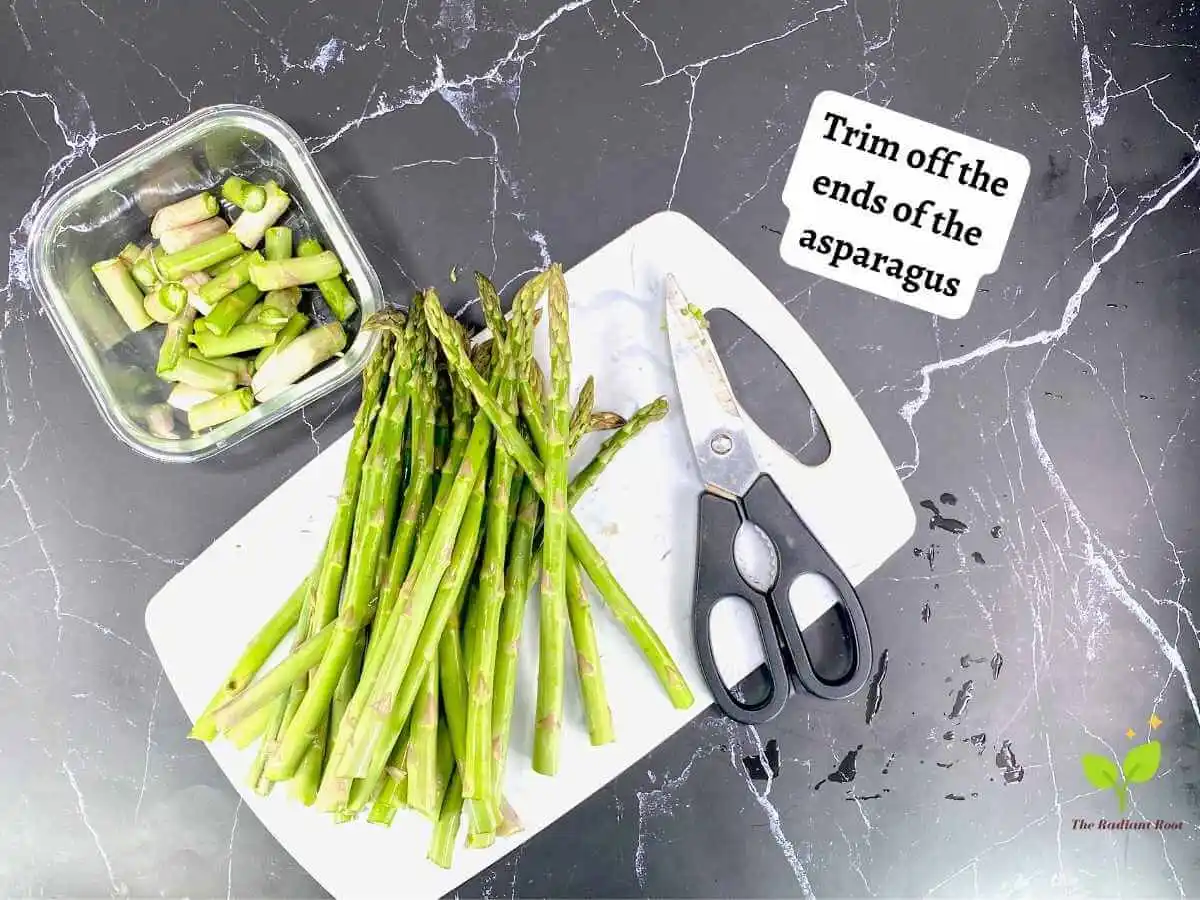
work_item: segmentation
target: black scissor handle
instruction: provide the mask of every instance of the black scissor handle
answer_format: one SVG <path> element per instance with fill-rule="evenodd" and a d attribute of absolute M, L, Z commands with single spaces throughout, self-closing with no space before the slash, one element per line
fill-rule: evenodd
<path fill-rule="evenodd" d="M 869 679 L 873 657 L 870 635 L 864 611 L 856 590 L 799 516 L 771 477 L 762 473 L 743 498 L 746 518 L 760 528 L 775 545 L 779 564 L 778 577 L 769 594 L 780 625 L 782 641 L 801 686 L 816 697 L 832 700 L 847 699 L 859 691 Z M 851 638 L 853 658 L 849 671 L 835 680 L 824 679 L 815 671 L 789 598 L 789 588 L 798 577 L 810 573 L 821 575 L 830 581 L 841 600 L 836 609 L 844 630 Z"/>
<path fill-rule="evenodd" d="M 789 693 L 789 675 L 782 656 L 780 642 L 766 598 L 747 583 L 738 570 L 734 554 L 734 541 L 743 519 L 737 503 L 704 491 L 699 498 L 697 563 L 693 612 L 693 632 L 701 672 L 720 709 L 729 717 L 744 724 L 759 725 L 770 721 L 782 710 Z M 711 628 L 711 614 L 718 602 L 727 597 L 736 597 L 746 602 L 754 612 L 768 672 L 769 694 L 757 704 L 745 704 L 736 699 L 722 678 L 714 656 Z"/>

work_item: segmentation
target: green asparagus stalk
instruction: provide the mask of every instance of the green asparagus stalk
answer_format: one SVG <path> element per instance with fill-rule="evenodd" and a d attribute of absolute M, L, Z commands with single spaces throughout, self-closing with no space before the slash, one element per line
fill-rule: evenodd
<path fill-rule="evenodd" d="M 179 360 L 188 348 L 188 342 L 197 314 L 195 309 L 185 304 L 183 309 L 167 326 L 163 342 L 161 346 L 155 372 L 161 376 L 174 369 Z"/>
<path fill-rule="evenodd" d="M 309 581 L 307 577 L 247 644 L 239 658 L 190 731 L 188 737 L 209 742 L 216 737 L 217 731 L 213 718 L 214 711 L 247 686 L 286 635 L 298 622 Z"/>
<path fill-rule="evenodd" d="M 206 267 L 204 271 L 210 278 L 215 278 L 239 264 L 246 254 L 239 245 L 237 248 L 238 252 L 210 267 Z"/>
<path fill-rule="evenodd" d="M 213 398 L 218 393 L 191 386 L 182 382 L 177 382 L 172 389 L 166 401 L 172 408 L 185 412 L 197 404 Z"/>
<path fill-rule="evenodd" d="M 340 275 L 342 268 L 337 256 L 330 250 L 318 254 L 271 261 L 258 261 L 250 268 L 250 279 L 262 290 L 266 291 L 319 282 Z"/>
<path fill-rule="evenodd" d="M 293 235 L 291 228 L 283 226 L 277 226 L 266 229 L 264 243 L 264 256 L 269 261 L 286 259 L 292 257 Z"/>
<path fill-rule="evenodd" d="M 404 708 L 403 697 L 398 703 L 396 696 L 400 690 L 439 585 L 452 560 L 453 549 L 475 482 L 486 469 L 486 458 L 491 442 L 491 427 L 486 417 L 477 415 L 464 457 L 448 496 L 445 508 L 433 527 L 432 536 L 420 567 L 410 574 L 400 592 L 384 636 L 386 649 L 381 667 L 360 721 L 356 723 L 337 774 L 341 777 L 363 777 L 368 773 L 377 745 L 384 746 L 388 733 L 397 734 L 410 712 L 415 690 Z M 431 291 L 426 294 L 426 307 L 432 295 Z"/>
<path fill-rule="evenodd" d="M 264 260 L 260 253 L 253 251 L 239 258 L 237 264 L 216 276 L 200 287 L 198 292 L 202 300 L 213 309 L 206 317 L 210 330 L 219 335 L 225 334 L 235 326 L 254 302 L 244 303 L 245 296 L 253 296 L 255 300 L 261 295 L 261 290 L 250 291 L 246 290 L 240 292 L 237 300 L 229 301 L 229 296 L 250 283 L 249 274 L 254 264 Z"/>
<path fill-rule="evenodd" d="M 248 388 L 241 388 L 193 406 L 187 413 L 189 427 L 195 432 L 222 424 L 250 411 L 254 404 L 254 397 Z"/>
<path fill-rule="evenodd" d="M 262 242 L 267 229 L 274 225 L 287 209 L 291 201 L 290 196 L 280 188 L 276 181 L 272 180 L 263 185 L 267 200 L 259 211 L 243 211 L 228 231 L 248 250 L 257 246 Z"/>
<path fill-rule="evenodd" d="M 284 348 L 273 353 L 255 374 L 252 386 L 256 399 L 263 403 L 282 392 L 320 365 L 344 349 L 347 341 L 346 333 L 338 322 L 330 322 L 312 329 L 296 337 Z"/>
<path fill-rule="evenodd" d="M 333 625 L 334 635 L 304 698 L 267 769 L 268 776 L 280 781 L 294 773 L 310 744 L 318 724 L 328 713 L 331 698 L 359 633 L 367 624 L 377 568 L 378 556 L 391 529 L 400 472 L 394 461 L 403 437 L 409 399 L 408 376 L 412 366 L 410 348 L 397 342 L 389 373 L 389 386 L 382 402 L 374 434 L 363 465 L 361 493 L 355 510 L 353 532 L 340 612 Z M 341 722 L 339 732 L 345 729 L 346 722 Z"/>
<path fill-rule="evenodd" d="M 194 359 L 185 355 L 180 357 L 173 368 L 160 377 L 172 382 L 180 382 L 219 394 L 223 394 L 233 390 L 237 385 L 237 375 L 233 373 L 207 362 Z"/>
<path fill-rule="evenodd" d="M 356 302 L 340 273 L 317 280 L 317 286 L 330 309 L 339 320 L 344 322 L 350 318 L 358 307 Z M 314 257 L 323 253 L 320 243 L 310 238 L 300 242 L 297 248 L 297 257 Z"/>
<path fill-rule="evenodd" d="M 263 736 L 271 721 L 273 708 L 269 705 L 258 710 L 253 714 L 235 725 L 225 736 L 238 750 L 244 750 L 256 740 Z"/>
<path fill-rule="evenodd" d="M 234 205 L 248 212 L 260 212 L 266 204 L 266 193 L 263 188 L 237 176 L 229 176 L 222 185 L 221 192 L 223 198 Z"/>
<path fill-rule="evenodd" d="M 248 783 L 255 792 L 266 797 L 272 790 L 275 783 L 264 776 L 267 761 L 274 755 L 282 734 L 293 716 L 307 686 L 308 675 L 304 674 L 263 708 L 269 711 L 270 719 L 264 739 L 260 746 L 249 775 Z M 316 571 L 308 576 L 302 609 L 293 640 L 292 651 L 296 651 L 312 634 L 312 619 L 315 606 Z"/>
<path fill-rule="evenodd" d="M 319 663 L 333 636 L 334 626 L 330 625 L 295 648 L 292 653 L 262 677 L 232 696 L 212 713 L 213 721 L 218 731 L 225 731 L 275 698 L 285 693 L 294 682 L 306 676 L 308 670 Z"/>
<path fill-rule="evenodd" d="M 558 770 L 564 686 L 566 603 L 565 599 L 567 548 L 567 447 L 570 437 L 571 412 L 570 395 L 570 370 L 571 360 L 566 287 L 559 270 L 552 266 L 548 282 L 551 392 L 549 401 L 544 480 L 545 514 L 543 528 L 543 561 L 540 596 L 539 666 L 533 759 L 533 770 L 545 775 L 555 775 Z"/>
<path fill-rule="evenodd" d="M 421 513 L 426 507 L 432 484 L 436 393 L 434 359 L 427 349 L 427 334 L 422 326 L 419 334 L 414 333 L 413 338 L 421 340 L 420 359 L 415 360 L 410 380 L 411 406 L 411 438 L 409 442 L 409 479 L 404 494 L 396 530 L 381 582 L 377 622 L 386 623 L 400 586 L 409 569 Z M 417 313 L 413 318 L 419 324 L 423 318 Z"/>
<path fill-rule="evenodd" d="M 433 834 L 427 858 L 440 868 L 448 869 L 452 866 L 454 849 L 460 829 L 463 805 L 461 773 L 456 769 L 449 784 Z"/>
<path fill-rule="evenodd" d="M 603 557 L 574 517 L 568 516 L 567 529 L 570 548 L 613 613 L 626 629 L 645 656 L 676 707 L 687 708 L 694 702 L 694 697 L 668 650 L 650 624 L 633 603 L 612 573 Z M 488 387 L 469 364 L 469 360 L 456 343 L 450 321 L 436 301 L 426 303 L 426 319 L 441 344 L 448 363 L 471 390 L 480 408 L 495 426 L 497 433 L 544 500 L 547 491 L 543 466 L 521 434 L 514 421 L 499 405 Z"/>
<path fill-rule="evenodd" d="M 664 418 L 669 410 L 669 405 L 666 397 L 659 397 L 639 409 L 615 432 L 603 443 L 591 461 L 577 474 L 571 483 L 568 501 L 572 506 L 586 491 L 590 489 L 617 453 L 649 425 Z"/>
<path fill-rule="evenodd" d="M 98 262 L 92 266 L 92 270 L 105 293 L 130 330 L 136 332 L 144 329 L 152 324 L 152 320 L 145 310 L 142 292 L 125 263 L 118 258 Z"/>
<path fill-rule="evenodd" d="M 225 233 L 228 229 L 228 224 L 221 218 L 215 217 L 166 231 L 161 235 L 160 242 L 162 249 L 165 253 L 174 253 Z"/>
<path fill-rule="evenodd" d="M 408 802 L 410 807 L 431 818 L 437 815 L 436 797 L 438 725 L 439 721 L 438 684 L 438 667 L 428 666 L 416 703 L 407 760 L 408 786 Z"/>
<path fill-rule="evenodd" d="M 279 329 L 259 324 L 237 325 L 225 335 L 219 336 L 210 332 L 199 333 L 193 332 L 189 339 L 199 350 L 204 357 L 209 359 L 237 354 L 269 346 L 274 343 Z M 255 374 L 253 383 L 257 384 L 259 374 Z"/>
<path fill-rule="evenodd" d="M 209 269 L 226 260 L 239 256 L 243 253 L 243 248 L 231 230 L 178 252 L 164 255 L 157 260 L 157 267 L 163 277 L 169 280 L 181 278 L 185 275 Z"/>
<path fill-rule="evenodd" d="M 151 222 L 150 233 L 153 238 L 160 238 L 165 232 L 212 218 L 218 214 L 220 207 L 216 199 L 209 192 L 202 192 L 193 196 L 164 207 L 156 212 Z"/>
<path fill-rule="evenodd" d="M 304 332 L 308 327 L 310 319 L 305 315 L 297 312 L 290 317 L 285 325 L 277 334 L 275 343 L 262 349 L 255 359 L 254 363 L 256 371 L 262 368 L 267 360 L 275 353 L 287 346 Z"/>
<path fill-rule="evenodd" d="M 180 282 L 168 282 L 162 284 L 145 297 L 144 304 L 145 311 L 150 318 L 159 323 L 164 324 L 168 323 L 180 314 L 187 302 L 187 290 Z"/>
<path fill-rule="evenodd" d="M 494 764 L 494 783 L 497 790 L 502 782 L 509 746 L 516 687 L 519 644 L 524 622 L 525 610 L 531 584 L 531 556 L 540 507 L 539 497 L 527 478 L 523 483 L 514 526 L 505 582 L 505 596 L 501 619 L 495 673 L 492 726 L 492 740 Z"/>
<path fill-rule="evenodd" d="M 615 739 L 612 718 L 601 667 L 597 638 L 582 573 L 576 560 L 570 556 L 567 565 L 566 603 L 572 638 L 575 647 L 577 670 L 591 744 L 596 746 L 611 742 Z"/>
<path fill-rule="evenodd" d="M 501 301 L 493 283 L 483 273 L 476 271 L 474 275 L 482 309 L 484 314 L 486 324 L 494 339 L 501 344 L 505 341 L 508 327 L 503 312 Z"/>
<path fill-rule="evenodd" d="M 234 356 L 227 357 L 207 358 L 194 347 L 186 351 L 189 357 L 229 371 L 235 374 L 239 386 L 248 386 L 252 376 L 252 362 L 246 359 Z"/>
<path fill-rule="evenodd" d="M 478 601 L 478 624 L 469 653 L 467 743 L 463 782 L 464 797 L 491 803 L 494 797 L 492 727 L 495 661 L 505 589 L 505 557 L 512 518 L 509 508 L 516 465 L 502 445 L 496 444 L 489 488 L 486 534 L 479 578 Z M 481 297 L 490 297 L 483 305 L 496 334 L 501 373 L 499 381 L 499 401 L 511 414 L 516 412 L 518 364 L 513 354 L 515 340 L 505 346 L 498 343 L 505 328 L 497 294 L 487 279 L 477 272 L 476 278 Z"/>

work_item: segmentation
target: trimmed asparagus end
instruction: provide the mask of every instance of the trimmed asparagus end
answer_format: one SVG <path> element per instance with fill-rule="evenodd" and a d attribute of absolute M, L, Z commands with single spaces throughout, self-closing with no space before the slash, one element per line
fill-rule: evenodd
<path fill-rule="evenodd" d="M 254 405 L 253 395 L 248 388 L 241 388 L 193 406 L 188 412 L 189 427 L 195 432 L 225 423 L 249 411 Z"/>
<path fill-rule="evenodd" d="M 137 244 L 130 242 L 125 245 L 116 258 L 123 260 L 127 266 L 131 266 L 137 261 L 141 254 L 142 250 Z"/>
<path fill-rule="evenodd" d="M 332 322 L 310 330 L 293 340 L 288 346 L 272 355 L 254 376 L 252 386 L 255 398 L 260 402 L 265 402 L 278 394 L 346 347 L 347 337 L 340 323 Z"/>
<path fill-rule="evenodd" d="M 278 329 L 259 324 L 237 325 L 225 335 L 218 335 L 211 332 L 193 334 L 190 339 L 206 359 L 229 356 L 253 350 L 257 350 L 272 345 L 275 341 Z"/>
<path fill-rule="evenodd" d="M 218 214 L 220 208 L 216 199 L 209 192 L 203 192 L 162 208 L 155 215 L 151 222 L 150 231 L 152 237 L 160 238 L 165 232 L 212 218 Z"/>
<path fill-rule="evenodd" d="M 145 298 L 144 303 L 145 312 L 155 321 L 164 324 L 169 323 L 179 315 L 187 304 L 188 293 L 187 288 L 178 282 L 167 282 Z"/>
<path fill-rule="evenodd" d="M 263 188 L 237 176 L 229 176 L 222 185 L 221 192 L 223 198 L 234 205 L 248 212 L 260 212 L 266 204 L 266 193 Z"/>
<path fill-rule="evenodd" d="M 237 257 L 244 252 L 242 245 L 231 230 L 180 251 L 162 256 L 158 261 L 158 268 L 167 279 L 176 279 L 188 274 L 209 269 L 233 257 Z"/>
<path fill-rule="evenodd" d="M 332 251 L 325 251 L 317 255 L 270 261 L 257 262 L 250 267 L 250 280 L 261 290 L 268 291 L 324 281 L 340 274 L 342 270 L 341 263 Z"/>
<path fill-rule="evenodd" d="M 298 286 L 269 291 L 263 299 L 264 304 L 284 314 L 285 319 L 295 314 L 298 309 L 302 294 Z"/>
<path fill-rule="evenodd" d="M 317 281 L 317 286 L 328 306 L 338 320 L 344 322 L 352 316 L 357 308 L 357 303 L 340 274 Z M 312 257 L 320 255 L 323 251 L 321 244 L 313 238 L 302 240 L 297 248 L 297 257 Z"/>
<path fill-rule="evenodd" d="M 216 392 L 199 388 L 189 384 L 181 382 L 175 384 L 165 402 L 173 408 L 184 412 L 188 411 L 200 403 L 210 400 L 218 396 Z"/>
<path fill-rule="evenodd" d="M 188 290 L 188 303 L 202 315 L 206 315 L 211 312 L 212 307 L 199 295 L 199 289 L 211 279 L 209 275 L 202 271 L 183 276 L 180 283 Z"/>
<path fill-rule="evenodd" d="M 228 231 L 228 224 L 222 219 L 217 217 L 177 228 L 164 232 L 160 239 L 162 250 L 169 254 L 194 246 Z"/>
<path fill-rule="evenodd" d="M 145 310 L 142 293 L 125 263 L 120 258 L 100 261 L 92 266 L 92 270 L 105 293 L 129 329 L 136 332 L 151 326 L 152 320 Z"/>
<path fill-rule="evenodd" d="M 267 260 L 277 260 L 290 258 L 293 254 L 293 234 L 290 228 L 283 226 L 275 226 L 266 229 L 264 237 L 264 255 Z"/>
<path fill-rule="evenodd" d="M 165 403 L 158 403 L 148 408 L 145 413 L 145 420 L 147 428 L 151 434 L 157 437 L 167 439 L 173 439 L 179 437 L 175 429 L 174 409 Z"/>
<path fill-rule="evenodd" d="M 183 383 L 219 394 L 223 394 L 234 389 L 237 385 L 236 374 L 206 361 L 198 360 L 186 355 L 181 357 L 174 368 L 161 376 L 167 381 Z"/>
<path fill-rule="evenodd" d="M 266 362 L 272 355 L 285 347 L 306 331 L 310 321 L 307 316 L 301 313 L 294 313 L 277 335 L 275 343 L 261 350 L 255 360 L 255 371 L 261 369 Z"/>
<path fill-rule="evenodd" d="M 267 229 L 274 225 L 290 205 L 291 197 L 273 180 L 264 185 L 266 200 L 264 206 L 258 211 L 244 211 L 232 225 L 229 233 L 235 236 L 246 249 L 254 248 L 263 241 Z"/>

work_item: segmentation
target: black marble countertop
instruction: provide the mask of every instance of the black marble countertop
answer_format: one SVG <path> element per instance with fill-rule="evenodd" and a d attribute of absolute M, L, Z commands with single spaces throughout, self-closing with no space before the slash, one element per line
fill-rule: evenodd
<path fill-rule="evenodd" d="M 222 102 L 261 104 L 302 134 L 393 297 L 446 279 L 451 266 L 478 267 L 505 281 L 551 258 L 571 264 L 662 207 L 685 212 L 738 255 L 803 323 L 857 396 L 892 457 L 921 516 L 913 541 L 861 587 L 879 654 L 870 694 L 833 707 L 799 702 L 757 732 L 708 713 L 461 891 L 465 895 L 993 895 L 1182 896 L 1200 892 L 1196 548 L 1200 154 L 1200 10 L 1191 2 L 817 0 L 803 3 L 599 0 L 510 4 L 441 0 L 284 4 L 12 0 L 0 9 L 0 220 L 8 237 L 0 323 L 0 894 L 308 897 L 322 893 L 242 806 L 202 745 L 186 740 L 187 721 L 149 645 L 142 620 L 145 601 L 221 532 L 347 428 L 355 391 L 328 398 L 213 462 L 177 468 L 142 460 L 110 436 L 30 289 L 25 254 L 32 218 L 55 190 L 192 110 Z M 963 320 L 947 321 L 792 270 L 778 258 L 782 184 L 812 98 L 826 88 L 849 93 L 1026 154 L 1033 171 L 1004 260 Z M 1162 763 L 1152 780 L 1132 786 L 1129 819 L 1183 823 L 1179 829 L 1118 832 L 1077 827 L 1076 820 L 1118 819 L 1115 796 L 1085 779 L 1083 754 L 1117 755 L 1150 738 L 1162 742 Z M 807 436 L 794 396 L 772 389 L 772 360 L 743 342 L 728 360 L 748 403 L 794 448 Z"/>

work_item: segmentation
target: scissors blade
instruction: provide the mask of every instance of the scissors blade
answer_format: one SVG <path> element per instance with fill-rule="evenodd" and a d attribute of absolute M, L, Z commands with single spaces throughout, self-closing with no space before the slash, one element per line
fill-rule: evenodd
<path fill-rule="evenodd" d="M 743 417 L 700 310 L 688 301 L 674 276 L 666 275 L 665 300 L 667 329 L 678 389 L 685 419 L 702 479 L 710 489 L 730 497 L 741 497 L 762 470 L 752 449 Z"/>

